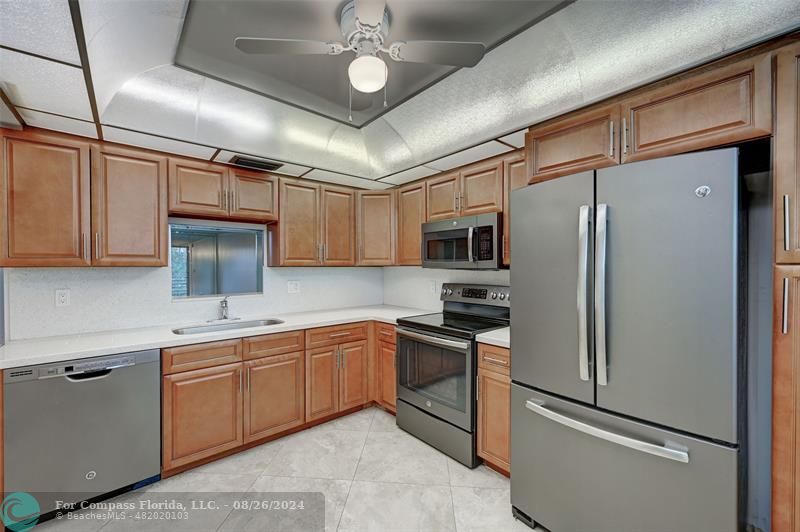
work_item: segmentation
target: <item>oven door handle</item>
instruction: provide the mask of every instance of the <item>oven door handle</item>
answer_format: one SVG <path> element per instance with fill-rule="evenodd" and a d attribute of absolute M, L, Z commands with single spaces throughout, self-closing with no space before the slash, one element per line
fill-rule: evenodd
<path fill-rule="evenodd" d="M 425 335 L 398 328 L 396 332 L 398 336 L 403 336 L 426 343 L 446 348 L 457 349 L 461 351 L 466 352 L 470 350 L 471 344 L 468 342 L 461 342 Z"/>

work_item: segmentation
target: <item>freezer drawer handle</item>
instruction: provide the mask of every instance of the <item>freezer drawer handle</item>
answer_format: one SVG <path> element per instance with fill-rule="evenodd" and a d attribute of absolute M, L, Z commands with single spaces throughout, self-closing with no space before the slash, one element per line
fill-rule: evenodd
<path fill-rule="evenodd" d="M 607 351 L 606 338 L 606 278 L 607 216 L 608 208 L 606 204 L 599 204 L 597 208 L 595 266 L 595 330 L 596 352 L 597 384 L 605 387 L 608 383 Z"/>
<path fill-rule="evenodd" d="M 589 205 L 582 205 L 579 211 L 579 223 L 578 227 L 579 235 L 578 266 L 577 293 L 578 333 L 579 376 L 582 381 L 589 381 L 588 338 L 588 319 L 587 315 L 588 297 L 588 277 L 590 209 Z"/>
<path fill-rule="evenodd" d="M 689 463 L 689 456 L 688 452 L 669 448 L 634 439 L 598 428 L 555 412 L 546 408 L 534 400 L 526 400 L 526 408 L 550 420 L 588 435 L 642 452 L 683 463 Z"/>

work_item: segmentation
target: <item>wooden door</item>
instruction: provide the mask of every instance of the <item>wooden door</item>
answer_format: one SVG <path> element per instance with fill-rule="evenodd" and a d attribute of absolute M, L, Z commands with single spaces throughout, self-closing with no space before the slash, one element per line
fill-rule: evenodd
<path fill-rule="evenodd" d="M 459 216 L 460 211 L 459 205 L 461 190 L 461 181 L 459 172 L 451 172 L 435 177 L 431 178 L 426 181 L 426 189 L 427 221 L 433 221 L 451 218 Z"/>
<path fill-rule="evenodd" d="M 461 216 L 475 215 L 503 211 L 503 158 L 493 158 L 464 167 L 461 171 L 461 193 L 459 204 Z"/>
<path fill-rule="evenodd" d="M 352 189 L 328 186 L 323 186 L 321 192 L 321 202 L 322 214 L 321 218 L 322 252 L 322 261 L 327 266 L 353 266 L 356 262 L 355 227 L 356 201 L 355 191 Z"/>
<path fill-rule="evenodd" d="M 230 204 L 229 209 L 231 218 L 257 222 L 268 222 L 278 220 L 278 178 L 267 173 L 251 171 L 232 167 L 229 171 L 230 179 Z"/>
<path fill-rule="evenodd" d="M 619 164 L 619 151 L 620 107 L 616 105 L 594 108 L 551 121 L 531 128 L 526 135 L 526 148 L 531 182 L 538 182 L 583 171 L 602 168 Z"/>
<path fill-rule="evenodd" d="M 173 214 L 222 218 L 226 218 L 229 213 L 230 196 L 228 182 L 228 167 L 213 164 L 174 158 L 169 158 L 169 212 Z"/>
<path fill-rule="evenodd" d="M 339 410 L 339 390 L 338 361 L 339 345 L 334 345 L 315 349 L 307 350 L 305 354 L 305 402 L 306 422 L 308 422 L 334 414 Z"/>
<path fill-rule="evenodd" d="M 775 186 L 775 236 L 776 262 L 785 263 L 800 264 L 800 43 L 779 51 L 776 55 L 776 104 L 773 171 Z"/>
<path fill-rule="evenodd" d="M 146 151 L 124 149 L 107 145 L 95 145 L 92 150 L 92 206 L 93 264 L 109 266 L 166 266 L 168 262 L 167 177 L 167 158 Z"/>
<path fill-rule="evenodd" d="M 521 150 L 505 158 L 503 162 L 504 167 L 503 172 L 504 183 L 503 206 L 503 234 L 502 238 L 503 252 L 503 265 L 510 265 L 510 261 L 511 209 L 511 192 L 528 185 L 527 165 L 524 156 L 524 152 Z"/>
<path fill-rule="evenodd" d="M 162 402 L 163 442 L 163 470 L 169 470 L 195 462 L 238 447 L 243 444 L 242 403 L 242 363 L 237 363 L 217 367 L 174 374 L 163 378 Z"/>
<path fill-rule="evenodd" d="M 365 266 L 385 266 L 394 264 L 395 244 L 395 193 L 392 189 L 387 191 L 359 191 L 357 198 L 357 210 L 356 225 L 358 248 L 357 264 Z"/>
<path fill-rule="evenodd" d="M 772 457 L 772 532 L 800 532 L 800 266 L 776 266 L 774 274 L 773 338 Z"/>
<path fill-rule="evenodd" d="M 368 344 L 366 340 L 343 344 L 339 346 L 340 351 L 339 386 L 340 397 L 339 402 L 339 410 L 344 410 L 365 404 L 368 400 Z"/>
<path fill-rule="evenodd" d="M 4 130 L 2 134 L 3 148 L 0 152 L 0 166 L 3 170 L 0 183 L 0 266 L 81 266 L 90 264 L 90 148 L 88 142 L 76 141 L 56 135 L 51 136 L 38 133 L 14 132 Z"/>
<path fill-rule="evenodd" d="M 320 186 L 306 181 L 280 178 L 280 240 L 279 245 L 280 265 L 287 266 L 311 266 L 320 264 L 321 259 L 319 230 L 320 226 L 319 200 Z"/>
<path fill-rule="evenodd" d="M 396 388 L 397 377 L 396 370 L 396 345 L 383 341 L 378 341 L 378 353 L 380 381 L 379 390 L 379 399 L 380 403 L 394 411 L 396 404 L 397 393 Z"/>
<path fill-rule="evenodd" d="M 478 368 L 478 421 L 477 434 L 478 446 L 477 453 L 481 458 L 506 471 L 510 471 L 510 378 L 503 374 Z"/>
<path fill-rule="evenodd" d="M 244 362 L 245 380 L 244 409 L 244 442 L 248 443 L 302 425 L 305 421 L 305 391 L 304 352 L 296 352 Z"/>
<path fill-rule="evenodd" d="M 426 197 L 425 181 L 404 186 L 397 189 L 397 241 L 396 264 L 401 265 L 421 265 L 422 261 L 421 246 L 421 229 L 426 217 Z"/>
<path fill-rule="evenodd" d="M 662 87 L 647 91 L 626 100 L 622 105 L 623 129 L 622 162 L 660 157 L 747 140 L 770 135 L 772 128 L 772 82 L 771 54 L 765 54 L 725 67 L 677 81 Z"/>

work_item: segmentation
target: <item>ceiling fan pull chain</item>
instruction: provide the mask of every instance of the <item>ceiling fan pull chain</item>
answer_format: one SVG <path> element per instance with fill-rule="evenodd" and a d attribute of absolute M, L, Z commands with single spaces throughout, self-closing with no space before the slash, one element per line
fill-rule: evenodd
<path fill-rule="evenodd" d="M 353 89 L 352 85 L 348 80 L 349 94 L 349 114 L 348 118 L 351 123 L 353 121 L 352 112 L 352 89 Z"/>

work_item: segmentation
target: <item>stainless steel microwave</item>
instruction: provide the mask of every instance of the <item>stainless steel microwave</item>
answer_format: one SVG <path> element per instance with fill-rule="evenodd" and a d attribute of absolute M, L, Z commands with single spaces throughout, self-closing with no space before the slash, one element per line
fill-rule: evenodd
<path fill-rule="evenodd" d="M 422 227 L 422 264 L 424 268 L 478 269 L 496 270 L 502 266 L 501 246 L 502 232 L 502 214 L 493 213 L 425 223 Z"/>

